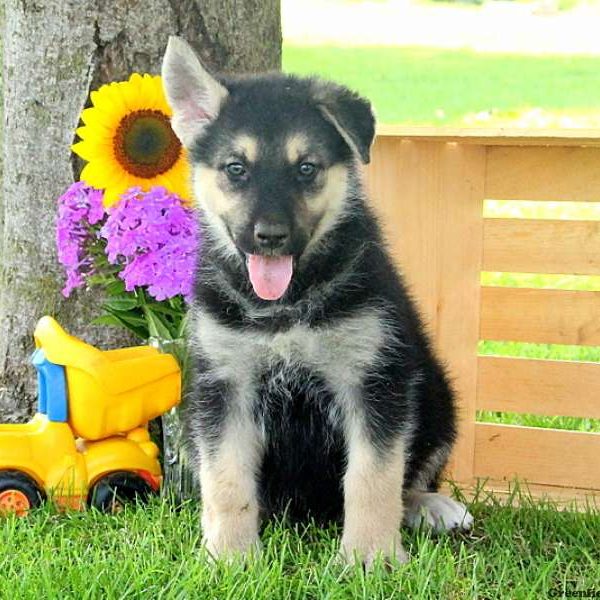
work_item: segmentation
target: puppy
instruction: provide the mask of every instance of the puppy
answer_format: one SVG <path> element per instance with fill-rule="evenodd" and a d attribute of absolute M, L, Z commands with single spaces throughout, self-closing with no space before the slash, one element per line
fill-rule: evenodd
<path fill-rule="evenodd" d="M 208 72 L 185 41 L 171 37 L 164 58 L 162 75 L 166 94 L 173 111 L 172 127 L 189 154 L 203 239 L 196 276 L 195 299 L 189 310 L 189 343 L 194 376 L 182 409 L 185 429 L 199 472 L 203 503 L 202 526 L 206 546 L 213 555 L 249 552 L 259 547 L 260 519 L 282 513 L 293 521 L 311 517 L 319 522 L 343 521 L 342 554 L 351 562 L 358 560 L 369 566 L 378 555 L 395 563 L 407 560 L 399 532 L 402 521 L 416 527 L 423 519 L 437 530 L 471 526 L 472 518 L 463 505 L 437 493 L 440 477 L 456 435 L 454 400 L 444 372 L 434 356 L 419 317 L 388 254 L 379 227 L 362 190 L 360 162 L 367 163 L 376 125 L 369 102 L 344 87 L 316 79 L 274 74 L 235 78 L 215 77 Z"/>

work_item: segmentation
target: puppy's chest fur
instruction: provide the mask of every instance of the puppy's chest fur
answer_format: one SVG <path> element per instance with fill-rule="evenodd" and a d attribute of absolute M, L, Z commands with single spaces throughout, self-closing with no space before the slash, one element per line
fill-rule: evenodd
<path fill-rule="evenodd" d="M 344 469 L 349 429 L 355 426 L 361 412 L 360 385 L 377 360 L 386 338 L 383 320 L 377 311 L 370 310 L 323 326 L 315 327 L 298 323 L 285 331 L 270 333 L 249 329 L 239 330 L 224 326 L 205 314 L 199 319 L 194 333 L 199 352 L 208 359 L 207 370 L 202 376 L 213 380 L 226 381 L 232 393 L 226 400 L 233 405 L 229 408 L 246 414 L 258 430 L 263 451 L 259 485 L 262 506 L 267 513 L 281 514 L 285 509 L 290 519 L 303 519 L 309 513 L 325 520 L 337 520 L 341 515 L 343 503 L 341 485 Z"/>
<path fill-rule="evenodd" d="M 376 362 L 378 353 L 385 343 L 384 321 L 378 311 L 371 310 L 327 324 L 315 327 L 305 324 L 296 324 L 285 330 L 273 333 L 253 328 L 238 329 L 223 325 L 206 313 L 202 313 L 197 320 L 193 334 L 196 347 L 207 361 L 209 370 L 205 375 L 227 382 L 238 392 L 235 401 L 242 407 L 258 392 L 278 388 L 286 384 L 296 387 L 302 383 L 301 378 L 308 372 L 322 379 L 339 403 L 350 402 L 352 395 L 363 379 L 365 374 Z"/>

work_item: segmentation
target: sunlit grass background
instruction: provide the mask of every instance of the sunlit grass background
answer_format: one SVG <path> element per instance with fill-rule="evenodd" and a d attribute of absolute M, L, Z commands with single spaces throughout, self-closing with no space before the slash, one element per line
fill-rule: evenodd
<path fill-rule="evenodd" d="M 567 127 L 600 125 L 600 114 L 597 100 L 600 87 L 599 57 L 587 56 L 533 56 L 513 54 L 476 53 L 472 51 L 419 48 L 381 47 L 300 47 L 284 46 L 283 65 L 286 71 L 306 75 L 317 74 L 348 85 L 371 99 L 380 122 L 426 125 L 490 125 L 500 123 L 534 127 L 553 126 Z"/>

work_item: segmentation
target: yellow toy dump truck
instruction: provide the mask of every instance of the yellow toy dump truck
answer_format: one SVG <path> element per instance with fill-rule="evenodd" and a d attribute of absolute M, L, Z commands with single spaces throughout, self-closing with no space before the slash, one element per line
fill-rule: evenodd
<path fill-rule="evenodd" d="M 38 411 L 28 424 L 0 424 L 0 514 L 10 512 L 23 515 L 49 497 L 61 506 L 79 509 L 87 505 L 109 512 L 123 503 L 137 498 L 143 500 L 159 490 L 162 478 L 157 446 L 151 441 L 147 428 L 147 423 L 176 405 L 180 401 L 181 379 L 179 366 L 173 357 L 146 346 L 107 351 L 101 351 L 66 333 L 53 318 L 43 316 L 34 332 L 36 347 L 32 361 L 38 373 Z"/>

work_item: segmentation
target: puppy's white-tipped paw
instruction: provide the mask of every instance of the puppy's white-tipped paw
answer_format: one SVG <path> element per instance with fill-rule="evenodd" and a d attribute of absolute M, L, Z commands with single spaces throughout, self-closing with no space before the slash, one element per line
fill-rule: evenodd
<path fill-rule="evenodd" d="M 406 525 L 412 528 L 417 528 L 422 525 L 430 527 L 437 533 L 453 530 L 468 530 L 472 528 L 474 519 L 464 504 L 451 498 L 438 493 L 424 492 L 412 492 L 408 496 L 405 508 L 404 521 Z"/>

